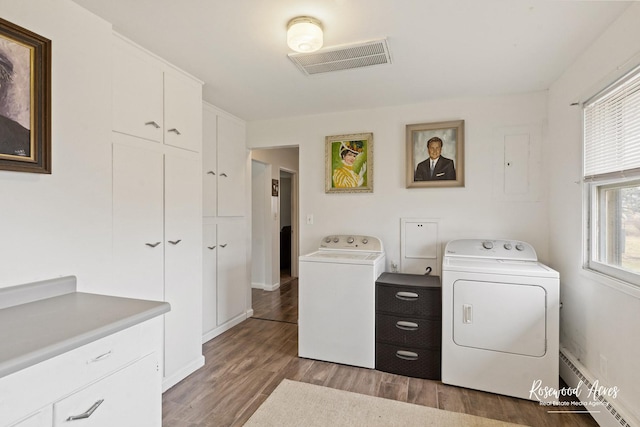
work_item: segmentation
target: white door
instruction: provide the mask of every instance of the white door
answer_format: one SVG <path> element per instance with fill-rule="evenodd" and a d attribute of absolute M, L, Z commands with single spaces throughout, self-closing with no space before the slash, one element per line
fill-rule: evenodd
<path fill-rule="evenodd" d="M 203 310 L 203 335 L 215 329 L 217 325 L 217 305 L 216 301 L 217 287 L 217 255 L 218 251 L 216 235 L 216 224 L 204 224 L 203 255 L 203 298 L 202 302 Z"/>
<path fill-rule="evenodd" d="M 245 127 L 240 123 L 220 115 L 217 119 L 217 129 L 218 169 L 217 181 L 218 189 L 217 216 L 245 216 L 245 185 L 246 158 Z"/>
<path fill-rule="evenodd" d="M 456 345 L 501 352 L 542 357 L 546 351 L 546 292 L 543 287 L 531 285 L 463 280 L 456 280 L 453 285 L 453 340 Z"/>
<path fill-rule="evenodd" d="M 115 295 L 145 299 L 164 300 L 164 283 L 163 264 L 164 260 L 163 225 L 163 157 L 161 153 L 122 144 L 135 138 L 114 133 L 113 156 L 113 241 L 114 279 L 110 292 Z"/>
<path fill-rule="evenodd" d="M 226 223 L 217 228 L 217 249 L 218 262 L 217 271 L 218 275 L 217 286 L 217 314 L 218 326 L 246 312 L 248 290 L 246 276 L 246 225 L 244 221 Z"/>
<path fill-rule="evenodd" d="M 203 128 L 202 133 L 203 145 L 202 149 L 203 167 L 203 216 L 208 217 L 215 217 L 217 213 L 217 115 L 215 111 L 205 105 L 203 108 Z"/>
<path fill-rule="evenodd" d="M 114 38 L 113 81 L 113 130 L 135 136 L 162 143 L 163 137 L 163 72 L 161 66 L 145 53 L 119 39 Z"/>
<path fill-rule="evenodd" d="M 201 121 L 202 111 L 201 107 L 202 95 L 202 89 L 201 84 L 184 75 L 168 71 L 164 73 L 165 121 L 164 144 L 197 152 L 201 152 L 202 128 Z"/>
<path fill-rule="evenodd" d="M 202 229 L 200 172 L 201 166 L 197 158 L 180 157 L 176 155 L 165 155 L 165 300 L 171 304 L 171 311 L 165 315 L 165 377 L 169 376 L 201 356 L 201 335 L 202 319 L 201 315 L 202 275 Z"/>

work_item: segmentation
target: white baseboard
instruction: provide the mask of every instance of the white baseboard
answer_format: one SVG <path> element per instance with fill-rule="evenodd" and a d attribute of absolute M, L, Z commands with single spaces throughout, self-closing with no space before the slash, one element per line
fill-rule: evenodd
<path fill-rule="evenodd" d="M 592 392 L 600 386 L 605 385 L 600 383 L 595 377 L 567 348 L 560 347 L 560 375 L 570 388 L 577 388 L 579 395 L 579 399 L 592 416 L 601 427 L 640 427 L 640 422 L 636 417 L 632 416 L 619 398 L 599 394 Z"/>
<path fill-rule="evenodd" d="M 249 309 L 249 310 L 242 314 L 215 328 L 211 330 L 204 333 L 202 337 L 202 342 L 203 344 L 235 326 L 253 315 L 253 309 Z"/>
<path fill-rule="evenodd" d="M 280 288 L 280 284 L 279 282 L 272 285 L 268 285 L 263 283 L 258 283 L 252 282 L 251 287 L 255 289 L 259 289 L 267 291 L 274 291 Z"/>
<path fill-rule="evenodd" d="M 203 366 L 204 366 L 205 362 L 205 358 L 202 354 L 190 363 L 186 365 L 180 370 L 174 374 L 169 377 L 164 377 L 162 384 L 162 391 L 163 393 Z"/>

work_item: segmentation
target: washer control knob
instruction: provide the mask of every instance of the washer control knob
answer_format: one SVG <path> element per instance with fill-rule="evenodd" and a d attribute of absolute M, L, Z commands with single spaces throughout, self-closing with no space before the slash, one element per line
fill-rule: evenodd
<path fill-rule="evenodd" d="M 355 239 L 352 237 L 348 237 L 347 239 L 347 243 L 351 244 L 352 243 L 353 243 Z"/>
<path fill-rule="evenodd" d="M 515 247 L 516 247 L 516 250 L 521 251 L 523 251 L 525 248 L 523 244 L 519 243 L 517 243 Z"/>
<path fill-rule="evenodd" d="M 327 236 L 324 241 L 326 242 L 324 243 L 330 243 L 331 241 L 331 237 L 329 236 Z"/>
<path fill-rule="evenodd" d="M 338 243 L 339 242 L 339 238 L 338 237 L 334 237 L 333 241 L 334 243 Z"/>
<path fill-rule="evenodd" d="M 511 243 L 505 243 L 504 245 L 504 249 L 509 250 L 513 249 L 512 248 L 512 247 Z"/>
<path fill-rule="evenodd" d="M 362 241 L 363 244 L 367 244 L 368 243 L 368 239 L 367 238 L 363 238 Z"/>
<path fill-rule="evenodd" d="M 489 241 L 486 241 L 482 243 L 483 248 L 489 250 L 493 248 L 493 243 Z"/>

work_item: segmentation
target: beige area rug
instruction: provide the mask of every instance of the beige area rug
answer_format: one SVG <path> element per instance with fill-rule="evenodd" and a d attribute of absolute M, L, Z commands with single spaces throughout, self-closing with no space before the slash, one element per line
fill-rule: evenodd
<path fill-rule="evenodd" d="M 485 427 L 514 427 L 518 425 L 471 415 L 458 413 L 397 401 L 329 388 L 284 379 L 244 426 L 253 427 L 292 427 L 365 426 L 404 427 L 417 426 L 452 427 L 470 426 Z"/>

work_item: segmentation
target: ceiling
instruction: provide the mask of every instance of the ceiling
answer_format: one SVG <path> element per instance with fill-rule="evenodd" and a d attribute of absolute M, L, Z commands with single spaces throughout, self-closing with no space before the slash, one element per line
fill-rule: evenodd
<path fill-rule="evenodd" d="M 632 3 L 623 1 L 495 0 L 91 0 L 73 0 L 113 24 L 113 29 L 205 82 L 204 100 L 248 121 L 417 103 L 440 98 L 494 95 L 544 90 Z M 306 76 L 287 58 L 290 51 L 286 44 L 286 24 L 292 18 L 301 15 L 313 16 L 323 22 L 325 47 L 387 38 L 392 65 L 365 68 Z"/>

